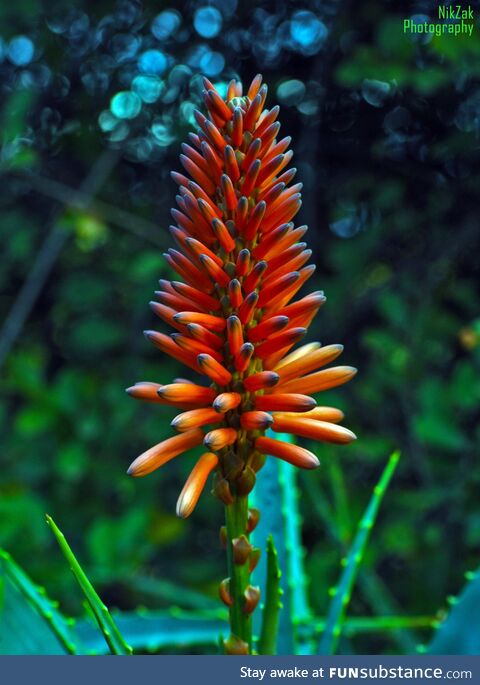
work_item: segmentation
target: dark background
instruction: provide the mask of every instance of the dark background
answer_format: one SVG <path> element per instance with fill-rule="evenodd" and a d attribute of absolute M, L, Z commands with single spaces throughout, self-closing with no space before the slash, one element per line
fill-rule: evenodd
<path fill-rule="evenodd" d="M 401 449 L 401 463 L 380 512 L 350 608 L 350 615 L 441 616 L 448 595 L 460 589 L 465 571 L 478 566 L 480 543 L 478 440 L 480 321 L 478 308 L 480 151 L 480 30 L 477 19 L 473 37 L 411 38 L 403 34 L 403 17 L 437 14 L 433 3 L 367 2 L 235 2 L 175 2 L 103 2 L 47 3 L 19 0 L 0 5 L 0 215 L 1 219 L 0 306 L 4 323 L 0 329 L 1 396 L 0 544 L 71 613 L 80 613 L 80 595 L 43 519 L 48 511 L 62 528 L 106 603 L 128 610 L 142 604 L 152 608 L 185 603 L 183 586 L 216 597 L 217 583 L 225 574 L 223 553 L 217 542 L 222 513 L 219 503 L 206 492 L 192 518 L 184 523 L 174 516 L 176 499 L 193 460 L 187 455 L 146 479 L 130 480 L 124 472 L 135 456 L 171 433 L 169 410 L 129 400 L 123 389 L 140 379 L 168 382 L 181 370 L 145 342 L 141 330 L 158 325 L 147 305 L 158 279 L 170 275 L 161 253 L 170 245 L 167 229 L 176 188 L 168 172 L 179 169 L 178 150 L 192 126 L 192 110 L 200 101 L 202 71 L 221 87 L 234 75 L 248 82 L 260 70 L 269 86 L 268 105 L 281 104 L 282 135 L 292 135 L 298 179 L 305 183 L 299 223 L 309 223 L 307 238 L 318 269 L 308 288 L 325 290 L 328 300 L 312 326 L 309 339 L 346 345 L 341 362 L 360 369 L 353 383 L 327 394 L 321 403 L 342 407 L 359 440 L 347 448 L 315 445 L 323 467 L 300 478 L 311 605 L 318 616 L 326 611 L 329 587 L 337 581 L 340 560 L 390 451 Z M 357 638 L 353 648 L 369 653 L 410 651 L 413 637 L 383 632 Z M 429 640 L 430 631 L 414 633 L 414 640 Z"/>

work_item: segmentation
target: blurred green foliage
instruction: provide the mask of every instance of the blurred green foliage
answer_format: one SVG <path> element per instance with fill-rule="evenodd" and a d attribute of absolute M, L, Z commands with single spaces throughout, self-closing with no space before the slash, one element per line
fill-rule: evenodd
<path fill-rule="evenodd" d="M 313 55 L 289 53 L 275 61 L 242 45 L 236 56 L 228 55 L 225 78 L 236 72 L 246 81 L 260 69 L 270 86 L 269 104 L 274 104 L 276 88 L 288 78 L 306 82 L 304 103 L 282 106 L 282 133 L 292 134 L 299 179 L 305 183 L 301 220 L 311 225 L 307 236 L 318 271 L 309 286 L 325 290 L 328 300 L 312 326 L 310 339 L 345 343 L 344 362 L 360 368 L 355 382 L 322 398 L 322 403 L 341 407 L 360 440 L 346 448 L 315 445 L 323 468 L 299 477 L 310 602 L 315 616 L 324 616 L 343 559 L 388 453 L 398 448 L 403 456 L 373 532 L 350 604 L 349 616 L 442 617 L 447 595 L 458 593 L 465 572 L 478 566 L 480 551 L 479 470 L 478 463 L 480 385 L 479 234 L 478 229 L 480 85 L 478 79 L 479 30 L 469 39 L 446 37 L 412 42 L 401 33 L 402 18 L 414 13 L 413 3 L 329 2 L 329 37 L 324 51 Z M 47 510 L 61 526 L 107 604 L 128 612 L 145 603 L 150 609 L 212 609 L 225 563 L 217 538 L 223 511 L 206 493 L 192 518 L 184 523 L 174 516 L 176 497 L 193 461 L 188 455 L 146 479 L 130 480 L 124 473 L 133 456 L 170 434 L 170 411 L 130 400 L 122 390 L 137 380 L 167 381 L 184 372 L 145 343 L 140 331 L 155 324 L 147 306 L 157 280 L 169 274 L 160 252 L 170 243 L 167 228 L 175 189 L 167 174 L 178 167 L 179 142 L 188 130 L 185 121 L 175 119 L 172 143 L 162 148 L 161 158 L 139 162 L 122 143 L 114 144 L 112 168 L 92 200 L 77 194 L 109 146 L 96 122 L 115 90 L 93 96 L 85 93 L 78 80 L 78 63 L 48 29 L 43 10 L 25 1 L 0 12 L 0 32 L 6 41 L 19 32 L 32 35 L 57 79 L 70 78 L 70 96 L 61 100 L 53 87 L 10 86 L 2 91 L 0 307 L 6 322 L 0 333 L 0 346 L 8 334 L 8 315 L 30 278 L 50 230 L 59 232 L 66 239 L 3 362 L 0 379 L 1 401 L 0 543 L 73 616 L 83 613 L 80 596 L 71 593 L 71 578 L 43 519 Z M 339 649 L 370 653 L 412 651 L 432 633 L 419 620 L 414 628 L 354 633 Z M 242 5 L 234 18 L 244 32 L 254 20 Z M 94 7 L 97 18 L 114 12 L 115 3 L 103 1 Z M 211 47 L 226 51 L 224 36 L 208 41 Z M 165 7 L 144 7 L 146 20 Z M 191 5 L 176 3 L 191 22 Z M 260 1 L 257 7 L 274 14 L 273 4 Z M 78 11 L 91 12 L 87 2 L 78 2 Z M 318 13 L 317 3 L 303 3 Z"/>

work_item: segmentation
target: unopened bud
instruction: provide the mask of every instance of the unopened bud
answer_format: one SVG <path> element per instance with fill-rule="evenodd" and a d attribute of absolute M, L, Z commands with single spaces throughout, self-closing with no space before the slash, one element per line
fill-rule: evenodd
<path fill-rule="evenodd" d="M 238 565 L 242 565 L 246 563 L 252 550 L 252 546 L 245 535 L 242 535 L 232 540 L 233 557 L 234 563 Z"/>
<path fill-rule="evenodd" d="M 252 468 L 255 472 L 258 472 L 264 465 L 266 461 L 266 455 L 260 453 L 256 451 L 253 455 L 253 456 L 250 463 Z"/>
<path fill-rule="evenodd" d="M 247 465 L 238 477 L 235 482 L 237 494 L 241 496 L 246 496 L 251 492 L 255 485 L 256 480 L 256 476 L 254 470 Z"/>
<path fill-rule="evenodd" d="M 249 533 L 253 531 L 256 527 L 259 521 L 260 517 L 260 512 L 257 508 L 251 507 L 248 511 L 247 532 Z"/>
<path fill-rule="evenodd" d="M 244 462 L 242 458 L 232 450 L 229 450 L 223 459 L 222 458 L 224 472 L 228 480 L 231 481 L 235 480 L 242 471 L 244 467 Z"/>
<path fill-rule="evenodd" d="M 249 559 L 249 569 L 250 573 L 252 573 L 254 569 L 255 569 L 258 563 L 260 558 L 261 550 L 258 548 L 253 548 L 250 554 Z"/>
<path fill-rule="evenodd" d="M 219 584 L 219 596 L 222 602 L 228 607 L 233 606 L 233 600 L 230 594 L 230 589 L 229 591 L 230 583 L 230 578 L 226 578 Z"/>
<path fill-rule="evenodd" d="M 222 501 L 225 505 L 229 505 L 233 503 L 234 499 L 232 495 L 228 481 L 226 479 L 222 478 L 220 474 L 216 474 L 212 490 L 212 494 Z"/>
<path fill-rule="evenodd" d="M 232 655 L 248 655 L 249 651 L 248 644 L 232 633 L 224 643 L 225 654 Z"/>
<path fill-rule="evenodd" d="M 260 588 L 248 585 L 245 591 L 244 595 L 245 599 L 243 607 L 243 612 L 248 615 L 252 613 L 256 607 L 259 601 L 260 597 Z"/>

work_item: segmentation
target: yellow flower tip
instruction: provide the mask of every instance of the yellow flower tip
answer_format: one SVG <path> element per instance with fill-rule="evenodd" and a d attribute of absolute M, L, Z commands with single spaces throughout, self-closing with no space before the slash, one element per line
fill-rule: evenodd
<path fill-rule="evenodd" d="M 218 464 L 218 457 L 210 451 L 201 456 L 192 470 L 183 488 L 177 501 L 176 510 L 177 516 L 184 519 L 188 517 L 194 510 L 211 472 L 215 469 Z"/>

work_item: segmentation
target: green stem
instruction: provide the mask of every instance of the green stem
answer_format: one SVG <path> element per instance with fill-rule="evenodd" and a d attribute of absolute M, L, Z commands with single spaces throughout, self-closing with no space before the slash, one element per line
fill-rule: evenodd
<path fill-rule="evenodd" d="M 237 564 L 234 560 L 232 541 L 243 535 L 247 536 L 248 504 L 248 497 L 237 496 L 232 504 L 225 506 L 226 514 L 227 549 L 228 574 L 230 579 L 229 590 L 232 600 L 232 604 L 229 610 L 230 626 L 232 634 L 244 641 L 248 646 L 250 654 L 252 642 L 252 624 L 251 615 L 244 612 L 245 593 L 250 581 L 249 563 Z"/>

